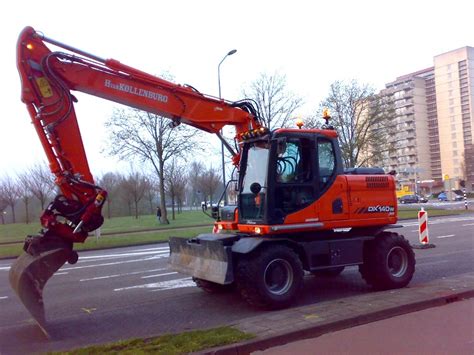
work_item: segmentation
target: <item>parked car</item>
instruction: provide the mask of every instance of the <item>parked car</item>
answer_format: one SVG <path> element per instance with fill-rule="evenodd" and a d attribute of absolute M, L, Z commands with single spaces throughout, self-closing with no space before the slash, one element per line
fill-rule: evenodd
<path fill-rule="evenodd" d="M 446 193 L 445 192 L 441 192 L 438 196 L 438 200 L 441 201 L 448 201 L 448 198 Z M 464 197 L 455 193 L 453 193 L 453 201 L 461 201 L 465 198 Z"/>
<path fill-rule="evenodd" d="M 424 197 L 419 195 L 414 194 L 412 195 L 405 195 L 400 198 L 399 201 L 401 204 L 414 203 L 425 203 L 429 201 Z"/>

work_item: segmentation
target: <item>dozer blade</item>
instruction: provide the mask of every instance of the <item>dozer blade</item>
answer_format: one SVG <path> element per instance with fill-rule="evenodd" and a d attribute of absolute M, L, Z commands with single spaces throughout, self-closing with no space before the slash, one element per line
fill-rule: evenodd
<path fill-rule="evenodd" d="M 197 278 L 214 282 L 220 284 L 229 284 L 234 281 L 232 257 L 232 240 L 236 238 L 220 237 L 215 234 L 205 234 L 189 240 L 177 237 L 170 237 L 169 243 L 170 247 L 170 255 L 169 262 L 171 269 Z"/>
<path fill-rule="evenodd" d="M 10 284 L 12 288 L 18 296 L 23 304 L 40 326 L 45 333 L 45 327 L 46 323 L 43 299 L 43 289 L 46 283 L 57 270 L 67 261 L 71 254 L 71 248 L 58 248 L 42 252 L 35 256 L 33 256 L 26 252 L 18 257 L 10 268 L 9 277 Z"/>

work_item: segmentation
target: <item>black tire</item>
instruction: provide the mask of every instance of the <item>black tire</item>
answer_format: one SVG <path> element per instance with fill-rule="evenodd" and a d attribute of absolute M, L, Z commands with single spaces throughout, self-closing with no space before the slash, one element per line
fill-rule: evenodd
<path fill-rule="evenodd" d="M 197 287 L 198 287 L 204 291 L 211 294 L 216 294 L 230 292 L 233 288 L 234 284 L 224 285 L 220 284 L 206 280 L 205 280 L 198 278 L 193 277 L 193 281 L 195 282 Z"/>
<path fill-rule="evenodd" d="M 301 261 L 296 253 L 291 249 L 282 245 L 270 245 L 265 248 L 243 257 L 238 261 L 236 273 L 237 288 L 243 299 L 253 306 L 268 309 L 279 309 L 287 307 L 294 301 L 302 285 L 304 272 Z"/>
<path fill-rule="evenodd" d="M 368 242 L 364 249 L 364 264 L 359 266 L 359 271 L 366 282 L 377 290 L 385 290 L 405 287 L 411 280 L 414 274 L 416 261 L 413 250 L 407 240 L 402 236 L 395 233 L 383 232 L 372 241 Z"/>
<path fill-rule="evenodd" d="M 341 267 L 332 267 L 334 268 L 320 270 L 314 271 L 311 272 L 312 275 L 320 277 L 336 277 L 340 275 L 344 270 L 346 268 L 343 266 L 339 266 Z"/>

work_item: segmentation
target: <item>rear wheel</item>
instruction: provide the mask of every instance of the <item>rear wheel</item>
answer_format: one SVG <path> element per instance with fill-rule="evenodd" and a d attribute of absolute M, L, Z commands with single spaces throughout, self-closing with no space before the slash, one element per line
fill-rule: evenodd
<path fill-rule="evenodd" d="M 359 271 L 368 284 L 372 285 L 376 290 L 384 290 L 405 287 L 412 279 L 415 269 L 415 258 L 413 250 L 406 239 L 396 233 L 384 232 L 365 246 L 364 255 L 364 264 L 359 266 Z"/>
<path fill-rule="evenodd" d="M 270 309 L 277 309 L 289 306 L 295 298 L 302 285 L 303 275 L 303 269 L 302 264 L 297 254 L 291 249 L 282 245 L 271 245 L 266 248 L 260 250 L 242 258 L 238 262 L 236 275 L 237 287 L 242 297 L 250 304 L 254 306 Z"/>

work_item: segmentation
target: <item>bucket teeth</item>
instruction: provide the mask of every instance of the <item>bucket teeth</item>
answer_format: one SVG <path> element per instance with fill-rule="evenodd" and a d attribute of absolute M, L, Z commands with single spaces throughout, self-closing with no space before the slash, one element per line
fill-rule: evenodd
<path fill-rule="evenodd" d="M 10 268 L 9 277 L 10 285 L 28 311 L 41 326 L 44 326 L 46 322 L 44 309 L 43 296 L 43 289 L 46 283 L 57 270 L 67 261 L 71 254 L 71 248 L 57 248 L 39 253 L 34 256 L 28 253 L 24 253 L 17 258 Z"/>

